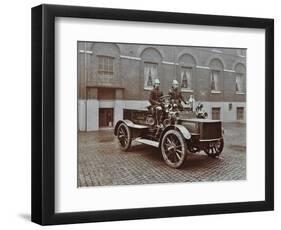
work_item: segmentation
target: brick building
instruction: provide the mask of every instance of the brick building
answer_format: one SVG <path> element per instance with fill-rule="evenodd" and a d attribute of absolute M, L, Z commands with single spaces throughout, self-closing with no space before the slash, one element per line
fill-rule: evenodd
<path fill-rule="evenodd" d="M 171 46 L 104 43 L 86 42 L 78 42 L 78 125 L 80 131 L 93 131 L 103 127 L 112 127 L 129 110 L 143 110 L 148 103 L 149 91 L 153 88 L 152 83 L 155 78 L 159 78 L 161 83 L 160 87 L 164 94 L 167 94 L 173 79 L 177 79 L 180 84 L 181 90 L 186 99 L 193 95 L 196 101 L 202 102 L 206 111 L 211 119 L 220 119 L 225 122 L 246 121 L 246 49 L 214 48 Z"/>

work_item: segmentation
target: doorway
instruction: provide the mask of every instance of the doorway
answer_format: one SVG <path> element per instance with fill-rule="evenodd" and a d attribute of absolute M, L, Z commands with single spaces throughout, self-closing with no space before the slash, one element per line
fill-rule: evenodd
<path fill-rule="evenodd" d="M 221 114 L 220 109 L 219 107 L 213 107 L 212 110 L 212 119 L 215 120 L 220 120 L 220 112 Z"/>
<path fill-rule="evenodd" d="M 100 129 L 102 127 L 113 127 L 113 108 L 100 108 L 99 111 L 99 125 Z"/>

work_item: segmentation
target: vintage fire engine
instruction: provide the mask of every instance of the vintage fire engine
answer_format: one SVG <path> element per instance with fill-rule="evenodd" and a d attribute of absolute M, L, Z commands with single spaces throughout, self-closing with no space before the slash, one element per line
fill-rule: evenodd
<path fill-rule="evenodd" d="M 199 103 L 194 111 L 179 111 L 178 107 L 168 95 L 161 97 L 161 104 L 163 109 L 160 121 L 160 125 L 156 123 L 156 119 L 150 106 L 148 106 L 143 119 L 135 121 L 134 119 L 130 120 L 128 119 L 120 120 L 115 124 L 114 133 L 117 138 L 121 148 L 124 151 L 129 151 L 132 141 L 135 141 L 144 144 L 153 146 L 160 149 L 164 160 L 167 165 L 173 168 L 180 168 L 184 163 L 187 154 L 196 153 L 203 151 L 210 157 L 218 157 L 223 150 L 224 144 L 222 122 L 219 120 L 212 120 L 207 118 L 207 113 L 204 112 L 202 103 Z"/>

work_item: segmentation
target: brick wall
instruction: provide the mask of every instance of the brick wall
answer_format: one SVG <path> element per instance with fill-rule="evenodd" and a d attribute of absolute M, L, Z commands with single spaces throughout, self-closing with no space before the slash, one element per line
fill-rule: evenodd
<path fill-rule="evenodd" d="M 243 121 L 246 122 L 246 50 L 238 49 L 214 48 L 193 47 L 127 44 L 100 43 L 90 42 L 78 42 L 77 52 L 78 54 L 77 66 L 78 80 L 78 126 L 80 131 L 93 131 L 99 129 L 99 117 L 100 109 L 112 109 L 113 113 L 113 124 L 123 118 L 124 110 L 144 110 L 148 104 L 148 99 L 150 91 L 150 86 L 145 85 L 145 68 L 151 65 L 155 75 L 161 82 L 160 88 L 166 95 L 174 78 L 181 84 L 182 75 L 185 70 L 192 75 L 189 83 L 189 87 L 182 89 L 182 93 L 186 100 L 193 94 L 196 101 L 201 101 L 211 118 L 213 108 L 220 108 L 220 118 L 226 122 L 230 122 L 237 121 L 237 110 L 244 112 Z M 216 76 L 216 89 L 211 91 L 211 79 L 212 71 L 219 72 Z M 241 91 L 237 92 L 236 83 L 238 75 L 242 76 L 239 85 Z M 153 68 L 157 65 L 157 71 Z M 103 71 L 106 69 L 111 71 Z"/>
<path fill-rule="evenodd" d="M 85 42 L 78 42 L 78 73 L 79 99 L 85 99 L 85 87 L 92 88 L 101 87 L 120 88 L 124 89 L 124 100 L 146 100 L 150 91 L 144 89 L 144 63 L 149 62 L 156 63 L 158 67 L 158 77 L 161 83 L 161 88 L 164 93 L 167 93 L 173 79 L 181 80 L 181 66 L 187 66 L 192 68 L 192 92 L 182 92 L 185 97 L 189 98 L 189 95 L 193 94 L 196 100 L 205 101 L 226 101 L 241 102 L 246 101 L 246 92 L 244 90 L 244 94 L 237 94 L 235 86 L 237 72 L 243 72 L 246 79 L 246 57 L 239 54 L 239 49 L 208 48 L 196 47 L 189 47 L 149 45 L 120 44 L 87 42 L 85 47 Z M 98 73 L 98 66 L 97 57 L 101 55 L 109 56 L 114 58 L 114 74 L 111 76 L 103 76 Z M 212 68 L 221 68 L 221 72 L 218 82 L 218 87 L 220 92 L 212 93 L 210 85 Z M 79 52 L 79 49 L 83 51 L 86 47 L 87 54 Z M 243 85 L 243 89 L 246 89 L 245 83 L 244 79 Z"/>

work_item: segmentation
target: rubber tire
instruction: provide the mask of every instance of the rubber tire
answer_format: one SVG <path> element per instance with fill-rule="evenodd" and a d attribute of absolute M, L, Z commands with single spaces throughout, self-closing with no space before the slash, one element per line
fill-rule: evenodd
<path fill-rule="evenodd" d="M 161 151 L 163 159 L 168 166 L 172 168 L 177 168 L 177 169 L 181 167 L 184 163 L 186 158 L 187 152 L 187 146 L 185 138 L 183 136 L 179 131 L 175 130 L 168 130 L 164 135 L 161 142 L 160 147 L 161 145 Z M 180 142 L 182 147 L 183 153 L 181 158 L 177 164 L 174 163 L 170 161 L 169 160 L 166 155 L 165 152 L 164 146 L 165 140 L 166 139 L 168 135 L 175 135 Z"/>
<path fill-rule="evenodd" d="M 204 152 L 209 156 L 214 158 L 219 156 L 222 152 L 224 147 L 224 139 L 223 138 L 220 140 L 221 144 L 219 150 L 218 152 L 217 150 L 217 152 L 213 154 L 212 152 L 211 154 L 205 149 L 204 148 Z"/>
<path fill-rule="evenodd" d="M 126 144 L 124 146 L 121 144 L 119 138 L 118 141 L 119 145 L 122 150 L 124 151 L 128 151 L 130 149 L 132 140 L 131 137 L 132 136 L 130 128 L 124 123 L 122 123 L 118 126 L 117 131 L 117 139 L 121 128 L 124 128 L 126 131 L 128 140 Z"/>

